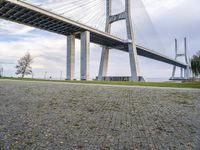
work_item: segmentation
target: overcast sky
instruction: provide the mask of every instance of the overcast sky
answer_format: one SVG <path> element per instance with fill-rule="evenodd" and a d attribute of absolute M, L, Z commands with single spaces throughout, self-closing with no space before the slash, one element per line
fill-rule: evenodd
<path fill-rule="evenodd" d="M 170 57 L 174 58 L 174 38 L 178 38 L 180 53 L 183 49 L 183 39 L 186 35 L 188 39 L 188 52 L 190 56 L 196 53 L 200 48 L 200 16 L 199 18 L 200 10 L 199 8 L 200 0 L 143 0 L 143 4 L 138 0 L 132 0 L 132 17 L 136 39 L 136 43 L 156 50 Z M 34 58 L 33 69 L 35 77 L 43 77 L 45 72 L 47 72 L 47 76 L 51 76 L 54 78 L 59 78 L 62 71 L 62 78 L 65 78 L 66 71 L 66 37 L 59 35 L 21 25 L 0 19 L 0 66 L 3 66 L 6 76 L 15 76 L 15 66 L 19 58 L 29 51 Z M 156 78 L 160 77 L 167 78 L 171 77 L 172 67 L 173 66 L 145 58 L 139 57 L 139 62 L 141 75 L 147 78 Z M 127 53 L 116 50 L 111 50 L 109 61 L 109 75 L 117 75 L 130 76 L 129 58 Z M 91 44 L 91 49 L 90 70 L 91 78 L 97 77 L 101 53 L 101 47 Z M 125 38 L 124 22 L 113 24 L 113 34 L 122 37 L 120 38 Z M 76 40 L 76 78 L 79 78 L 80 70 L 80 41 Z M 112 0 L 115 1 L 114 8 L 118 7 L 118 0 Z M 146 11 L 140 7 L 144 4 Z M 29 0 L 32 4 L 37 1 Z M 57 0 L 50 0 L 55 2 Z"/>

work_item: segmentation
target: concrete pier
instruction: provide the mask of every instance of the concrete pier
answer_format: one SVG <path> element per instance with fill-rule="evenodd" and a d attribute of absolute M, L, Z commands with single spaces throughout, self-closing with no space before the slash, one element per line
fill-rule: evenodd
<path fill-rule="evenodd" d="M 67 68 L 67 78 L 65 79 L 70 80 L 74 80 L 75 70 L 75 35 L 70 35 L 68 36 L 67 37 L 67 66 L 66 64 Z"/>
<path fill-rule="evenodd" d="M 134 34 L 133 29 L 132 21 L 131 16 L 131 1 L 129 0 L 125 0 L 125 12 L 127 15 L 126 19 L 127 35 L 129 41 L 128 45 L 129 53 L 130 64 L 131 76 L 133 81 L 137 81 L 140 79 L 138 78 L 140 73 L 139 72 L 138 56 L 136 47 Z"/>
<path fill-rule="evenodd" d="M 180 68 L 180 77 L 183 78 L 183 68 Z"/>
<path fill-rule="evenodd" d="M 103 80 L 103 76 L 107 76 L 108 67 L 109 55 L 109 49 L 105 47 L 102 49 L 102 53 L 100 63 L 99 71 L 98 80 Z"/>
<path fill-rule="evenodd" d="M 98 78 L 98 80 L 103 80 L 103 76 L 107 76 L 108 67 L 109 55 L 109 48 L 105 46 L 102 49 L 102 51 L 100 63 Z M 109 21 L 111 14 L 112 0 L 107 0 L 106 3 L 106 23 L 105 32 L 109 34 L 110 34 L 111 28 L 111 23 Z"/>
<path fill-rule="evenodd" d="M 134 81 L 139 81 L 139 70 L 137 56 L 136 47 L 134 42 L 128 44 L 129 52 L 130 65 L 131 75 L 131 80 Z"/>
<path fill-rule="evenodd" d="M 190 69 L 189 64 L 184 70 L 184 77 L 185 79 L 189 79 L 190 77 Z"/>
<path fill-rule="evenodd" d="M 81 75 L 81 80 L 89 80 L 90 78 L 89 74 L 90 68 L 89 70 L 90 65 L 89 61 L 90 63 L 90 32 L 88 31 L 84 31 L 86 32 L 82 32 L 81 35 L 81 67 L 80 71 Z"/>

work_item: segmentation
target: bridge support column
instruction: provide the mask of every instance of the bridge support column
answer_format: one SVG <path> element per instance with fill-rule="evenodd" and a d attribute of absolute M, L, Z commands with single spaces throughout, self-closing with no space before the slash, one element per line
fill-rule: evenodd
<path fill-rule="evenodd" d="M 187 65 L 186 69 L 185 70 L 185 79 L 189 79 L 190 77 L 190 70 L 191 66 L 190 65 L 192 64 L 189 63 L 187 53 L 188 55 L 187 50 L 187 39 L 185 36 L 184 41 L 184 46 L 185 54 L 184 52 L 185 56 L 185 61 Z"/>
<path fill-rule="evenodd" d="M 190 77 L 190 68 L 188 64 L 187 66 L 184 70 L 184 77 L 185 79 L 189 79 Z"/>
<path fill-rule="evenodd" d="M 67 36 L 67 80 L 74 80 L 75 72 L 75 35 L 71 35 Z"/>
<path fill-rule="evenodd" d="M 183 77 L 183 68 L 180 68 L 180 75 L 182 79 Z"/>
<path fill-rule="evenodd" d="M 99 70 L 98 80 L 103 80 L 103 75 L 104 77 L 107 76 L 108 65 L 109 57 L 109 48 L 105 47 L 102 49 L 102 54 L 101 58 L 100 62 L 101 60 Z"/>
<path fill-rule="evenodd" d="M 134 81 L 139 81 L 139 70 L 137 56 L 136 47 L 134 43 L 130 43 L 129 45 L 128 43 L 129 55 L 130 62 L 131 76 L 131 80 Z"/>
<path fill-rule="evenodd" d="M 89 78 L 89 68 L 90 62 L 89 64 L 90 58 L 90 32 L 88 31 L 84 31 L 86 32 L 82 32 L 81 35 L 81 71 L 80 69 L 81 75 L 81 80 L 89 80 L 90 76 Z"/>
<path fill-rule="evenodd" d="M 130 63 L 131 75 L 131 79 L 134 81 L 138 81 L 139 79 L 139 74 L 138 57 L 136 47 L 134 34 L 133 29 L 132 23 L 131 20 L 131 4 L 130 0 L 125 0 L 125 13 L 127 14 L 126 17 L 127 36 L 129 41 L 128 45 L 129 53 Z"/>
<path fill-rule="evenodd" d="M 102 50 L 101 58 L 100 63 L 98 78 L 98 80 L 103 80 L 103 77 L 107 76 L 108 67 L 109 55 L 109 48 L 107 47 L 103 47 Z M 111 23 L 109 21 L 111 14 L 112 0 L 106 0 L 106 23 L 105 32 L 109 34 L 110 34 L 111 28 Z"/>

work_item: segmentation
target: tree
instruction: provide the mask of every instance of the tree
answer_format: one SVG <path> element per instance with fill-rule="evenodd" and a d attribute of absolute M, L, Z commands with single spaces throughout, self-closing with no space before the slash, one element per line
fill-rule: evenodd
<path fill-rule="evenodd" d="M 24 78 L 25 75 L 29 75 L 32 74 L 32 69 L 31 64 L 33 63 L 33 59 L 29 52 L 28 52 L 24 55 L 26 56 L 24 56 L 18 60 L 18 66 L 17 64 L 15 68 L 17 69 L 16 73 L 17 75 L 21 74 L 22 76 L 20 77 Z"/>
<path fill-rule="evenodd" d="M 192 71 L 195 76 L 196 76 L 200 75 L 200 51 L 195 55 L 193 55 L 191 62 Z"/>

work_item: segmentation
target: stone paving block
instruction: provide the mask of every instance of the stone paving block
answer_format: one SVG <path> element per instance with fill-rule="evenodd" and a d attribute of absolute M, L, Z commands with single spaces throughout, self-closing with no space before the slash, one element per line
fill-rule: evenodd
<path fill-rule="evenodd" d="M 28 82 L 12 81 L 0 81 L 0 150 L 7 150 L 14 149 L 19 150 L 23 149 L 42 150 L 46 149 L 51 150 L 59 149 L 62 150 L 91 150 L 95 149 L 102 150 L 115 150 L 119 149 L 124 150 L 133 150 L 176 149 L 186 150 L 191 149 L 200 149 L 200 91 L 190 90 L 180 90 L 128 87 L 122 87 L 90 85 L 85 85 L 58 83 Z"/>

